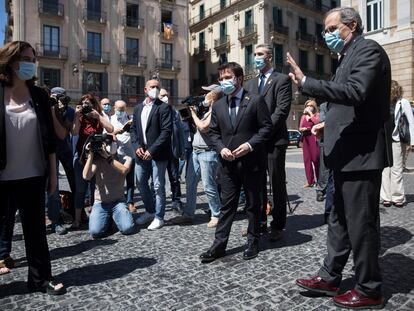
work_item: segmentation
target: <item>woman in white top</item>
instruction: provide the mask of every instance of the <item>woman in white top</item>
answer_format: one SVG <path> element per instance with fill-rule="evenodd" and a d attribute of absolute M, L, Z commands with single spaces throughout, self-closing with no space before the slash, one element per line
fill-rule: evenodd
<path fill-rule="evenodd" d="M 391 87 L 391 120 L 393 125 L 392 134 L 393 167 L 384 168 L 382 175 L 382 183 L 380 195 L 383 206 L 388 207 L 393 204 L 397 207 L 403 207 L 405 202 L 405 198 L 403 182 L 403 156 L 405 145 L 400 139 L 398 128 L 399 120 L 403 112 L 406 116 L 409 124 L 410 138 L 410 143 L 412 150 L 414 146 L 414 118 L 411 106 L 407 99 L 402 98 L 403 93 L 403 89 L 396 81 L 392 80 Z"/>
<path fill-rule="evenodd" d="M 53 281 L 51 273 L 51 265 L 45 230 L 45 198 L 44 191 L 48 187 L 48 195 L 52 194 L 56 188 L 56 176 L 55 137 L 48 94 L 38 87 L 34 86 L 36 67 L 35 51 L 29 43 L 20 41 L 15 41 L 6 44 L 0 51 L 0 233 L 1 245 L 7 244 L 11 246 L 11 236 L 13 232 L 14 216 L 18 208 L 24 236 L 27 262 L 28 262 L 28 287 L 30 291 L 46 292 L 52 295 L 64 294 L 65 290 L 63 284 Z"/>

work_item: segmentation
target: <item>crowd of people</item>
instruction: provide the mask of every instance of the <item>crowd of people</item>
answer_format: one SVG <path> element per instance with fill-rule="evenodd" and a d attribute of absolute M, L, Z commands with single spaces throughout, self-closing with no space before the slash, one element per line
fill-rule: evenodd
<path fill-rule="evenodd" d="M 379 244 L 379 205 L 403 207 L 405 199 L 402 177 L 405 145 L 414 146 L 414 118 L 408 101 L 402 98 L 402 89 L 396 81 L 391 82 L 389 57 L 377 43 L 363 38 L 361 18 L 353 8 L 337 8 L 327 13 L 323 35 L 329 48 L 340 55 L 339 68 L 330 82 L 306 77 L 288 52 L 287 61 L 291 68 L 289 76 L 276 71 L 273 67 L 273 53 L 270 44 L 258 44 L 255 50 L 255 66 L 260 74 L 245 83 L 243 68 L 235 62 L 229 62 L 218 67 L 218 83 L 206 87 L 203 102 L 187 107 L 187 117 L 169 102 L 169 95 L 157 79 L 149 79 L 144 86 L 145 99 L 136 105 L 130 117 L 125 101 L 105 98 L 99 101 L 92 93 L 83 95 L 74 109 L 69 106 L 71 100 L 62 87 L 55 87 L 49 91 L 35 86 L 36 52 L 29 43 L 18 41 L 8 43 L 0 51 L 0 274 L 8 273 L 16 264 L 10 255 L 15 216 L 18 209 L 23 229 L 29 270 L 28 289 L 53 295 L 64 294 L 65 286 L 53 279 L 46 236 L 45 209 L 52 233 L 63 234 L 68 233 L 62 217 L 58 183 L 59 163 L 63 165 L 73 197 L 73 215 L 72 230 L 80 228 L 84 220 L 83 211 L 87 200 L 92 207 L 88 218 L 88 231 L 93 238 L 102 238 L 110 232 L 113 224 L 123 234 L 135 233 L 137 226 L 144 226 L 149 230 L 159 230 L 165 225 L 166 195 L 166 175 L 171 186 L 172 208 L 180 214 L 168 221 L 172 225 L 193 224 L 196 209 L 197 187 L 200 180 L 208 201 L 210 219 L 206 227 L 215 229 L 215 238 L 211 247 L 200 255 L 201 263 L 209 263 L 225 255 L 231 228 L 237 210 L 241 191 L 246 196 L 247 244 L 242 259 L 249 260 L 259 255 L 259 238 L 263 236 L 274 242 L 284 238 L 287 199 L 285 163 L 289 139 L 286 124 L 292 98 L 292 83 L 312 99 L 306 101 L 299 127 L 301 133 L 306 177 L 305 188 L 316 186 L 317 201 L 325 201 L 325 221 L 328 225 L 327 254 L 322 267 L 314 278 L 298 279 L 296 283 L 307 290 L 333 296 L 335 305 L 351 308 L 382 306 L 381 279 L 378 266 Z M 343 270 L 352 249 L 357 283 L 352 291 L 338 295 Z M 399 129 L 404 115 L 408 122 L 410 141 L 402 138 Z M 185 205 L 182 200 L 181 179 L 184 161 L 186 190 Z M 137 187 L 142 201 L 134 202 L 134 192 Z M 143 207 L 145 211 L 137 215 L 137 207 Z M 268 227 L 268 215 L 273 218 Z"/>

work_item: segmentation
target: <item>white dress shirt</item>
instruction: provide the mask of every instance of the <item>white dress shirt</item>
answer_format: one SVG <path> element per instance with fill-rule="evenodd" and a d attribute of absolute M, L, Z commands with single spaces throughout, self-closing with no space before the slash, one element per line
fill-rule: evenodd
<path fill-rule="evenodd" d="M 142 131 L 144 142 L 144 144 L 147 144 L 146 133 L 146 129 L 148 121 L 149 116 L 151 111 L 153 107 L 153 101 L 148 99 L 145 99 L 143 103 L 143 109 L 141 115 L 141 123 Z"/>
<path fill-rule="evenodd" d="M 272 66 L 265 74 L 264 72 L 265 80 L 263 85 L 267 85 L 266 84 L 269 78 L 273 72 L 274 69 L 273 68 Z M 258 87 L 260 84 L 260 78 L 262 74 L 261 71 L 258 78 Z"/>
<path fill-rule="evenodd" d="M 404 98 L 396 102 L 394 114 L 395 118 L 394 120 L 395 122 L 395 126 L 392 133 L 392 139 L 397 142 L 401 141 L 400 140 L 398 129 L 398 123 L 401 116 L 401 108 L 402 110 L 406 116 L 409 124 L 410 138 L 411 142 L 410 143 L 413 147 L 414 143 L 414 117 L 411 106 L 408 100 L 404 99 Z"/>

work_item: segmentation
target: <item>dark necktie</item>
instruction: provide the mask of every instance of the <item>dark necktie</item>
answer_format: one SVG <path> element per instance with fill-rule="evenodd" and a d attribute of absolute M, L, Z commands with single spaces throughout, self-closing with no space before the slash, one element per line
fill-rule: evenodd
<path fill-rule="evenodd" d="M 236 123 L 236 103 L 237 97 L 231 97 L 230 112 L 230 118 L 233 129 L 234 128 Z"/>
<path fill-rule="evenodd" d="M 259 95 L 262 95 L 263 88 L 264 86 L 266 76 L 263 74 L 261 74 L 259 80 L 260 78 L 259 88 L 258 86 Z"/>

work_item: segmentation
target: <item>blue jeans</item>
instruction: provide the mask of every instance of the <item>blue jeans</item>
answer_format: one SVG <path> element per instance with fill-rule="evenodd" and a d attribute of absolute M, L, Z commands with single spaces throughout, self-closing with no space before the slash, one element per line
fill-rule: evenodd
<path fill-rule="evenodd" d="M 132 204 L 135 202 L 133 201 L 134 195 L 134 191 L 135 183 L 134 178 L 135 172 L 134 174 L 135 166 L 135 161 L 132 161 L 130 171 L 127 173 L 126 178 L 126 188 L 127 192 L 126 196 L 127 204 Z M 119 162 L 120 162 L 123 164 L 126 162 L 123 160 L 123 156 L 118 156 L 117 158 Z"/>
<path fill-rule="evenodd" d="M 131 234 L 134 230 L 134 222 L 131 214 L 128 210 L 127 206 L 125 202 L 112 202 L 106 203 L 100 202 L 96 202 L 93 206 L 92 211 L 89 218 L 89 233 L 94 237 L 100 237 L 105 235 L 110 223 L 111 215 L 117 227 L 122 234 Z"/>
<path fill-rule="evenodd" d="M 85 198 L 86 192 L 88 188 L 88 183 L 90 183 L 90 187 L 91 205 L 92 203 L 93 193 L 95 189 L 95 177 L 94 177 L 89 181 L 83 179 L 82 174 L 84 166 L 79 161 L 78 155 L 76 154 L 75 154 L 73 162 L 74 167 L 75 179 L 76 186 L 75 187 L 76 190 L 74 198 L 74 205 L 75 209 L 82 209 L 84 208 Z"/>
<path fill-rule="evenodd" d="M 165 182 L 165 175 L 168 161 L 157 161 L 153 160 L 147 161 L 138 159 L 135 165 L 135 174 L 138 188 L 139 188 L 146 212 L 153 214 L 154 212 L 156 218 L 163 220 L 165 212 L 166 201 Z M 153 193 L 150 188 L 148 182 L 151 175 L 153 182 L 154 186 L 155 198 L 155 203 L 154 200 Z"/>
<path fill-rule="evenodd" d="M 195 214 L 197 191 L 197 185 L 200 179 L 202 180 L 204 190 L 207 196 L 209 207 L 213 217 L 218 217 L 220 212 L 220 202 L 216 180 L 216 175 L 218 163 L 218 154 L 214 151 L 197 152 L 193 150 L 192 156 L 188 164 L 186 190 L 186 204 L 183 210 L 184 214 L 191 217 Z"/>

